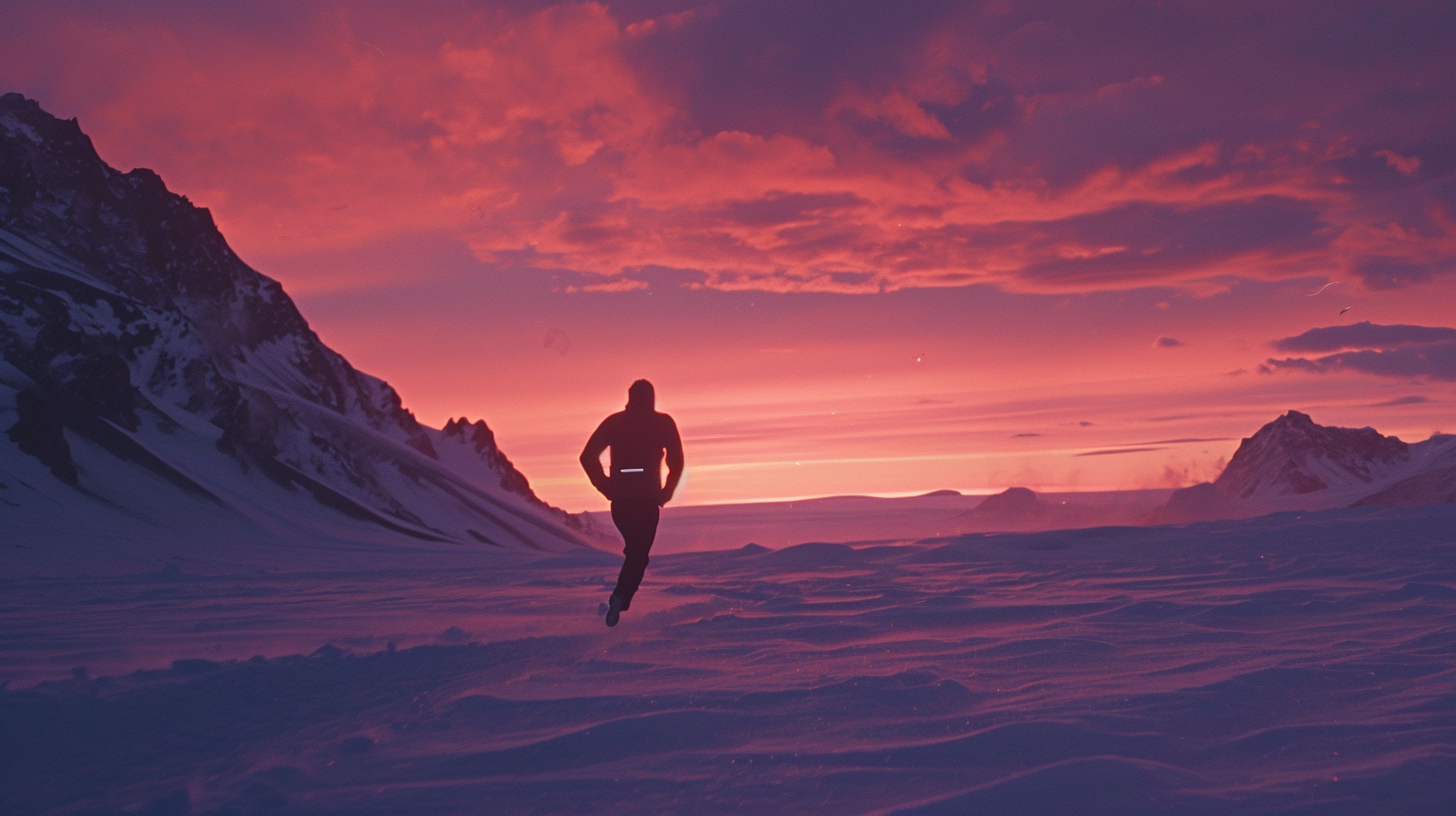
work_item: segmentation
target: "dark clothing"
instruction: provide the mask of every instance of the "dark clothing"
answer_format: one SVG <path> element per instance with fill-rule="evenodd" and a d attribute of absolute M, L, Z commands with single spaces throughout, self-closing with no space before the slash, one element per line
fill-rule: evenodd
<path fill-rule="evenodd" d="M 625 560 L 620 572 L 614 593 L 622 598 L 622 611 L 628 609 L 642 579 L 649 561 L 649 552 L 654 540 L 661 510 L 654 500 L 646 499 L 623 499 L 612 502 L 611 511 L 613 520 L 623 537 Z"/>
<path fill-rule="evenodd" d="M 626 410 L 607 417 L 591 436 L 579 458 L 593 485 L 611 501 L 612 518 L 623 538 L 625 559 L 614 593 L 622 599 L 622 610 L 627 609 L 644 575 L 660 516 L 660 506 L 670 500 L 681 477 L 684 462 L 681 441 L 675 424 L 670 416 L 654 410 L 649 386 L 645 399 L 634 394 Z M 604 472 L 600 461 L 601 453 L 610 448 L 610 474 Z M 662 483 L 661 468 L 665 460 L 668 467 L 666 483 Z"/>
<path fill-rule="evenodd" d="M 629 408 L 606 418 L 589 439 L 581 456 L 581 461 L 593 485 L 611 501 L 628 498 L 656 500 L 659 505 L 667 503 L 676 487 L 683 467 L 682 444 L 675 424 L 670 416 L 650 409 Z M 610 447 L 610 477 L 603 472 L 600 462 L 601 453 Z M 669 472 L 666 486 L 661 483 L 661 468 L 665 457 Z"/>

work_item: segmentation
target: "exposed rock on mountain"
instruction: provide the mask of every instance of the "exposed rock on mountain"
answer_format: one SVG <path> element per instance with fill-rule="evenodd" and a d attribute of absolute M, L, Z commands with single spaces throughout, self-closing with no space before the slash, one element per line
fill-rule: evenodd
<path fill-rule="evenodd" d="M 539 501 L 530 488 L 526 477 L 518 471 L 496 445 L 494 434 L 482 419 L 472 423 L 465 417 L 449 420 L 439 435 L 445 438 L 435 440 L 435 447 L 440 458 L 450 455 L 449 446 L 454 444 L 469 452 L 462 456 L 453 455 L 457 469 L 477 470 L 482 483 L 495 476 L 501 489 L 520 495 L 532 501 Z"/>
<path fill-rule="evenodd" d="M 1351 429 L 1316 425 L 1308 415 L 1292 410 L 1262 428 L 1252 437 L 1245 439 L 1214 484 L 1220 494 L 1229 498 L 1244 499 L 1282 495 L 1302 495 L 1326 490 L 1365 486 L 1398 469 L 1410 460 L 1410 446 L 1397 438 L 1384 436 L 1371 428 Z"/>
<path fill-rule="evenodd" d="M 21 95 L 0 95 L 0 429 L 0 482 L 7 505 L 30 508 L 29 529 L 39 538 L 66 525 L 37 508 L 67 508 L 74 529 L 87 529 L 75 514 L 123 515 L 186 537 L 197 523 L 214 532 L 316 541 L 325 527 L 336 540 L 354 540 L 354 528 L 423 540 L 558 550 L 586 546 L 591 534 L 581 519 L 544 505 L 498 447 L 485 423 L 454 423 L 439 431 L 422 426 L 387 384 L 359 371 L 320 341 L 277 282 L 254 271 L 232 252 L 208 212 L 169 190 L 151 170 L 116 171 L 103 163 L 75 121 L 58 120 Z M 212 509 L 201 517 L 173 513 L 169 490 L 206 498 Z M 38 479 L 34 466 L 43 466 L 57 485 Z"/>
<path fill-rule="evenodd" d="M 1456 502 L 1456 437 L 1440 434 L 1414 445 L 1381 434 L 1369 427 L 1357 429 L 1320 426 L 1304 413 L 1290 411 L 1246 438 L 1216 481 L 1176 491 L 1167 504 L 1145 517 L 1144 523 L 1171 523 L 1256 516 L 1279 511 L 1328 509 L 1356 505 L 1402 505 Z"/>
<path fill-rule="evenodd" d="M 1398 481 L 1386 488 L 1357 501 L 1355 505 L 1407 506 L 1456 503 L 1456 435 L 1436 435 L 1425 444 L 1435 448 L 1426 464 L 1411 475 Z"/>

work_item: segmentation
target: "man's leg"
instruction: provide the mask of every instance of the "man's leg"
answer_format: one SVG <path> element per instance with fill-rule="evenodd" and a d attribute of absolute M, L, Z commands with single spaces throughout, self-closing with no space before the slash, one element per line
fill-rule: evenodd
<path fill-rule="evenodd" d="M 654 541 L 660 515 L 660 508 L 653 500 L 621 500 L 612 503 L 612 518 L 623 537 L 625 558 L 614 593 L 622 598 L 622 610 L 628 609 L 642 579 L 649 560 L 649 551 Z"/>

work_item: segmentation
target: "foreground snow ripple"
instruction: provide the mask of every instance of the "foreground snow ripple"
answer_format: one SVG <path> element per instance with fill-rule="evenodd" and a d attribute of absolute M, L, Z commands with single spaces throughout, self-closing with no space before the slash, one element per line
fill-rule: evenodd
<path fill-rule="evenodd" d="M 1456 807 L 1456 508 L 1294 514 L 1182 528 L 1110 528 L 860 546 L 814 544 L 656 557 L 635 607 L 610 631 L 595 617 L 616 559 L 597 556 L 483 563 L 474 569 L 203 577 L 184 575 L 4 582 L 0 650 L 10 687 L 0 694 L 0 811 L 7 813 L 380 813 L 1107 813 L 1437 813 Z"/>

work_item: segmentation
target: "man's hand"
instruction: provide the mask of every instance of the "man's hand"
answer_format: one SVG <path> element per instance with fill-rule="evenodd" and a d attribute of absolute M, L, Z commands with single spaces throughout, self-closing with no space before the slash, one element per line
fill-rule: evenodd
<path fill-rule="evenodd" d="M 673 488 L 662 488 L 659 494 L 657 503 L 659 506 L 663 506 L 670 501 L 673 495 Z"/>

